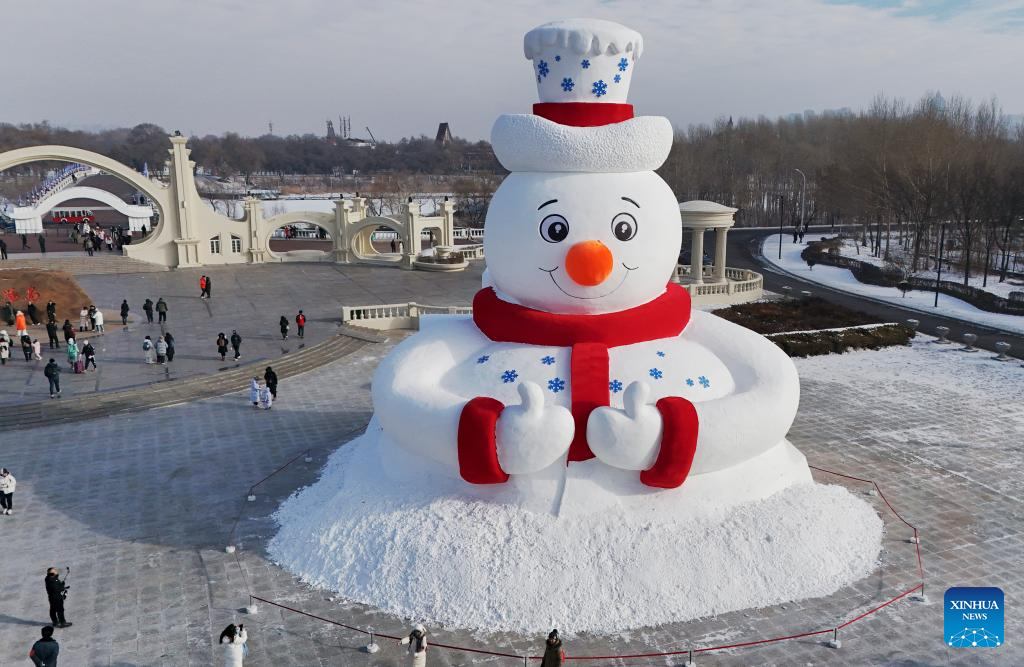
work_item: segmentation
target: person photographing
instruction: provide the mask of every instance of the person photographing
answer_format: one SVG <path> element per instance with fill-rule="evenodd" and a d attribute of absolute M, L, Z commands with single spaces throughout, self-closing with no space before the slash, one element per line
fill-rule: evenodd
<path fill-rule="evenodd" d="M 49 613 L 51 621 L 54 627 L 61 628 L 71 627 L 72 623 L 66 621 L 64 610 L 64 604 L 69 588 L 64 581 L 59 578 L 59 569 L 52 567 L 47 570 L 45 581 L 45 586 L 49 603 Z M 66 569 L 69 575 L 70 568 Z"/>

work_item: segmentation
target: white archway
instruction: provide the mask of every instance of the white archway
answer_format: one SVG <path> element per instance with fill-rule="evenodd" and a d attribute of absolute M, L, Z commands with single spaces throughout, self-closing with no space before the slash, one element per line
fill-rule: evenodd
<path fill-rule="evenodd" d="M 127 204 L 119 197 L 105 190 L 88 186 L 74 186 L 57 192 L 42 200 L 33 207 L 23 207 L 32 211 L 32 215 L 41 218 L 64 202 L 75 199 L 86 199 L 96 201 L 109 206 L 129 218 L 129 226 L 132 231 L 139 231 L 142 223 L 147 223 L 147 228 L 152 229 L 151 219 L 153 215 L 153 207 Z M 18 218 L 18 208 L 15 208 L 15 217 Z"/>
<path fill-rule="evenodd" d="M 410 239 L 407 225 L 393 218 L 382 216 L 369 216 L 351 224 L 348 230 L 348 250 L 361 262 L 396 264 L 402 262 L 402 255 L 406 253 L 418 254 L 419 246 L 410 247 L 410 243 L 417 243 L 419 239 Z M 397 233 L 402 249 L 393 255 L 381 253 L 373 246 L 372 235 L 380 227 L 384 227 Z"/>
<path fill-rule="evenodd" d="M 260 224 L 261 247 L 266 248 L 267 255 L 279 262 L 300 261 L 334 261 L 335 251 L 339 246 L 341 236 L 336 217 L 333 213 L 306 211 L 293 211 L 262 220 Z M 331 245 L 330 250 L 304 249 L 285 251 L 274 251 L 270 245 L 274 232 L 289 225 L 305 223 L 316 226 L 324 230 L 328 234 Z"/>

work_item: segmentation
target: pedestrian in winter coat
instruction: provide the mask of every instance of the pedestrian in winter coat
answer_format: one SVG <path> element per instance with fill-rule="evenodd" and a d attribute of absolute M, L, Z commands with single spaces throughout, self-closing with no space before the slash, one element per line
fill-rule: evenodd
<path fill-rule="evenodd" d="M 57 641 L 53 639 L 54 626 L 44 626 L 41 630 L 41 638 L 34 643 L 28 655 L 36 667 L 56 667 L 59 650 L 59 645 Z"/>
<path fill-rule="evenodd" d="M 73 338 L 75 334 L 73 325 L 71 324 L 69 319 L 65 319 L 62 329 L 63 329 L 63 335 L 66 343 Z"/>
<path fill-rule="evenodd" d="M 53 320 L 49 320 L 46 326 L 49 342 L 49 349 L 59 349 L 59 345 L 58 330 L 56 322 Z"/>
<path fill-rule="evenodd" d="M 41 345 L 38 339 L 33 339 L 31 345 L 33 358 L 36 360 L 41 360 Z"/>
<path fill-rule="evenodd" d="M 205 290 L 205 295 L 207 299 L 212 298 L 211 288 L 212 290 L 212 278 L 206 275 Z"/>
<path fill-rule="evenodd" d="M 48 320 L 52 321 L 56 321 L 56 305 L 54 301 L 50 300 L 47 304 L 46 308 L 46 312 Z"/>
<path fill-rule="evenodd" d="M 44 368 L 44 375 L 47 379 L 49 384 L 50 397 L 51 399 L 60 394 L 60 379 L 59 377 L 61 370 L 54 358 L 51 358 L 48 363 Z"/>
<path fill-rule="evenodd" d="M 228 344 L 228 340 L 224 333 L 219 333 L 216 342 L 217 347 L 217 351 L 220 356 L 222 362 L 225 361 L 227 350 Z"/>
<path fill-rule="evenodd" d="M 98 311 L 94 305 L 90 305 L 88 309 L 88 314 L 89 320 L 90 330 L 95 331 L 96 329 L 96 315 Z"/>
<path fill-rule="evenodd" d="M 31 361 L 32 359 L 33 349 L 31 339 L 28 335 L 21 335 L 21 345 L 24 356 L 26 361 Z"/>
<path fill-rule="evenodd" d="M 234 330 L 229 340 L 234 351 L 234 359 L 237 360 L 240 358 L 240 347 L 242 340 L 241 336 L 236 332 L 238 331 Z"/>
<path fill-rule="evenodd" d="M 16 334 L 20 336 L 27 335 L 28 329 L 25 315 L 22 311 L 18 310 L 15 316 L 15 328 Z"/>
<path fill-rule="evenodd" d="M 143 309 L 147 317 L 148 323 L 153 324 L 153 313 L 154 305 L 151 299 L 147 298 L 144 303 Z"/>
<path fill-rule="evenodd" d="M 166 322 L 168 309 L 168 305 L 161 296 L 157 302 L 155 308 L 158 314 L 158 322 L 161 323 Z"/>
<path fill-rule="evenodd" d="M 163 338 L 167 345 L 167 362 L 172 362 L 175 354 L 174 339 L 170 332 L 165 332 Z"/>
<path fill-rule="evenodd" d="M 13 514 L 13 494 L 16 488 L 16 479 L 6 467 L 0 470 L 0 514 L 10 515 Z"/>
<path fill-rule="evenodd" d="M 259 403 L 261 408 L 267 410 L 272 409 L 273 397 L 269 389 L 265 384 L 261 383 L 259 386 Z"/>
<path fill-rule="evenodd" d="M 408 644 L 408 660 L 407 664 L 411 667 L 426 667 L 426 653 L 427 649 L 426 630 L 422 624 L 417 624 L 410 634 L 398 642 L 403 645 Z"/>
<path fill-rule="evenodd" d="M 271 367 L 267 367 L 264 376 L 264 381 L 274 400 L 277 400 L 277 393 L 278 377 Z"/>
<path fill-rule="evenodd" d="M 95 329 L 101 334 L 105 333 L 104 324 L 104 317 L 102 311 L 97 308 L 94 313 L 93 320 Z"/>
<path fill-rule="evenodd" d="M 163 336 L 160 336 L 155 344 L 156 350 L 157 362 L 161 364 L 166 364 L 167 344 Z"/>
<path fill-rule="evenodd" d="M 306 317 L 301 309 L 297 315 L 295 319 L 297 326 L 297 334 L 299 338 L 304 338 L 304 329 L 306 322 Z"/>
<path fill-rule="evenodd" d="M 5 301 L 4 306 L 0 310 L 0 320 L 7 324 L 12 326 L 15 324 L 14 313 L 15 312 L 13 306 L 10 301 Z"/>
<path fill-rule="evenodd" d="M 7 245 L 5 241 L 0 238 L 0 260 L 7 260 L 8 258 Z"/>
<path fill-rule="evenodd" d="M 70 365 L 73 369 L 80 353 L 80 352 L 74 337 L 67 342 L 67 357 Z"/>
<path fill-rule="evenodd" d="M 10 340 L 6 332 L 7 331 L 0 331 L 0 365 L 6 365 L 6 361 L 10 358 Z"/>
<path fill-rule="evenodd" d="M 66 596 L 66 591 L 68 588 L 64 582 L 60 580 L 57 568 L 51 567 L 48 570 L 44 581 L 50 608 L 49 612 L 51 621 L 54 626 L 60 628 L 70 627 L 72 623 L 66 621 L 64 610 L 64 600 Z"/>
<path fill-rule="evenodd" d="M 260 386 L 259 378 L 254 376 L 251 380 L 250 385 L 249 398 L 254 409 L 259 408 Z"/>
<path fill-rule="evenodd" d="M 33 326 L 39 324 L 38 313 L 38 309 L 34 302 L 29 302 L 26 309 L 26 313 L 28 316 Z"/>
<path fill-rule="evenodd" d="M 43 234 L 38 234 L 38 243 L 41 254 L 46 254 L 46 245 L 45 238 Z"/>
<path fill-rule="evenodd" d="M 150 364 L 154 363 L 154 345 L 151 337 L 146 335 L 142 343 L 142 347 L 144 354 L 145 363 Z"/>
<path fill-rule="evenodd" d="M 128 303 L 125 298 L 122 302 L 120 308 L 120 316 L 122 320 L 122 325 L 125 326 L 127 325 L 127 319 L 130 311 Z"/>
<path fill-rule="evenodd" d="M 199 281 L 199 285 L 201 292 L 200 298 L 205 300 L 206 286 L 206 275 L 201 275 Z"/>
<path fill-rule="evenodd" d="M 91 363 L 95 371 L 97 368 L 95 360 L 95 350 L 90 341 L 86 341 L 81 350 L 81 353 L 84 359 L 84 370 L 88 370 L 90 363 Z"/>
<path fill-rule="evenodd" d="M 282 337 L 282 339 L 287 339 L 288 335 L 288 331 L 290 326 L 288 321 L 286 317 L 282 315 L 279 321 L 279 325 Z"/>
<path fill-rule="evenodd" d="M 544 653 L 540 667 L 561 667 L 565 658 L 564 651 L 562 647 L 562 643 L 559 637 L 557 629 L 553 629 L 546 640 Z"/>
<path fill-rule="evenodd" d="M 236 626 L 232 623 L 220 634 L 219 643 L 222 647 L 224 661 L 223 663 L 224 667 L 243 667 L 243 660 L 247 652 L 246 642 L 247 640 L 247 634 L 243 624 Z"/>
<path fill-rule="evenodd" d="M 79 332 L 83 332 L 86 331 L 90 324 L 91 320 L 89 310 L 87 306 L 82 306 L 80 313 Z"/>

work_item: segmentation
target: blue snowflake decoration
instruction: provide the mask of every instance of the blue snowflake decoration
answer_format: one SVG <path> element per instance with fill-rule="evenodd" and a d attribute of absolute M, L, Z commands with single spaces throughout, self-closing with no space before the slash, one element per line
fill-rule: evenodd
<path fill-rule="evenodd" d="M 617 74 L 613 77 L 613 81 L 616 83 L 620 83 L 621 81 L 621 75 Z"/>
<path fill-rule="evenodd" d="M 555 363 L 555 359 L 553 356 L 547 355 L 549 356 L 546 356 L 541 359 L 541 363 L 545 365 L 551 365 Z"/>
<path fill-rule="evenodd" d="M 559 55 L 555 55 L 554 59 L 556 62 L 560 62 L 561 60 L 561 56 Z"/>
<path fill-rule="evenodd" d="M 603 80 L 599 80 L 593 83 L 592 92 L 596 97 L 600 97 L 607 94 L 607 84 Z"/>
<path fill-rule="evenodd" d="M 617 393 L 623 390 L 623 383 L 616 379 L 609 382 L 609 390 L 613 393 Z"/>
<path fill-rule="evenodd" d="M 503 383 L 511 383 L 515 381 L 518 377 L 518 373 L 514 370 L 507 370 L 502 373 L 501 378 Z"/>
<path fill-rule="evenodd" d="M 663 376 L 663 372 L 657 368 L 653 368 L 648 371 L 651 378 L 657 379 L 661 379 Z"/>
<path fill-rule="evenodd" d="M 477 359 L 476 363 L 481 364 L 487 363 L 486 362 L 490 359 L 489 355 L 482 355 Z"/>
<path fill-rule="evenodd" d="M 564 92 L 568 92 L 572 91 L 575 85 L 575 84 L 572 78 L 567 77 L 562 79 L 561 86 Z"/>
<path fill-rule="evenodd" d="M 696 384 L 695 383 L 692 378 L 687 378 L 685 382 L 687 386 L 692 387 Z"/>
<path fill-rule="evenodd" d="M 584 69 L 588 69 L 590 66 L 590 62 L 588 59 L 584 59 L 581 63 L 581 67 Z"/>
<path fill-rule="evenodd" d="M 540 83 L 542 81 L 542 77 L 538 74 L 536 78 L 537 78 L 537 82 Z"/>
<path fill-rule="evenodd" d="M 659 357 L 665 357 L 666 355 L 667 354 L 663 351 L 660 351 L 660 350 L 656 352 L 656 355 Z"/>
<path fill-rule="evenodd" d="M 708 389 L 710 386 L 710 381 L 707 377 L 703 376 L 698 377 L 698 381 L 704 389 Z"/>
<path fill-rule="evenodd" d="M 620 72 L 625 72 L 628 67 L 628 61 L 626 57 L 622 57 L 618 63 L 618 68 Z"/>
<path fill-rule="evenodd" d="M 564 390 L 566 385 L 565 381 L 562 379 L 557 377 L 548 381 L 547 385 L 549 390 L 554 393 L 557 393 Z"/>
<path fill-rule="evenodd" d="M 547 62 L 541 59 L 538 64 L 538 74 L 543 77 L 547 76 L 549 72 L 549 66 Z"/>

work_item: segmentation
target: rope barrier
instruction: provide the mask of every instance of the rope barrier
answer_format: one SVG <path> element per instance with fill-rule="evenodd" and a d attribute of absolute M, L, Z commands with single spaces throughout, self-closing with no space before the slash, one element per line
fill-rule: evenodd
<path fill-rule="evenodd" d="M 878 612 L 917 591 L 924 592 L 924 576 L 918 529 L 903 518 L 884 495 L 876 482 L 866 479 L 811 465 L 813 470 L 872 485 L 889 510 L 904 524 L 913 530 L 913 540 L 915 546 L 918 572 L 921 582 L 847 621 L 829 628 L 776 637 L 675 651 L 612 655 L 565 656 L 565 661 L 631 660 L 707 653 L 769 644 L 832 633 L 833 638 L 828 645 L 839 648 L 838 632 Z M 371 641 L 376 637 L 399 641 L 399 637 L 353 626 L 285 605 L 253 594 L 249 588 L 250 601 L 256 600 L 284 610 L 369 636 Z M 541 660 L 543 656 L 529 656 L 441 643 L 430 643 L 431 647 L 485 655 L 523 660 L 524 665 L 531 661 Z M 252 495 L 255 488 L 283 470 L 303 456 L 308 456 L 311 450 L 305 450 L 250 487 L 248 494 Z M 249 583 L 236 553 L 234 557 L 248 589 Z M 241 516 L 241 511 L 232 528 L 232 537 Z"/>

